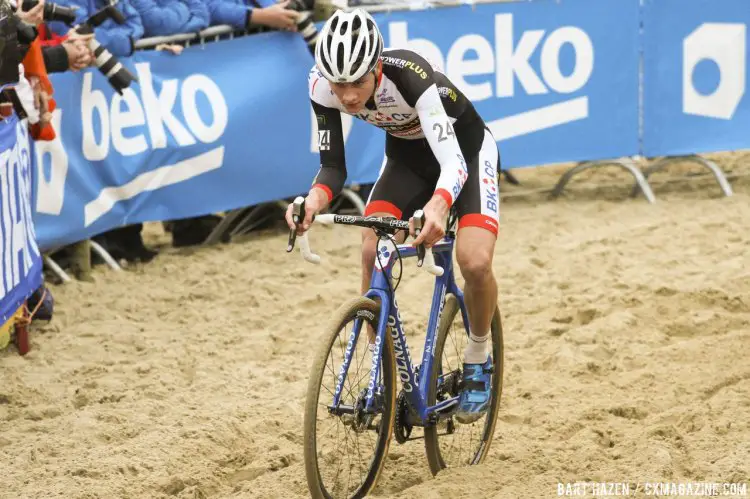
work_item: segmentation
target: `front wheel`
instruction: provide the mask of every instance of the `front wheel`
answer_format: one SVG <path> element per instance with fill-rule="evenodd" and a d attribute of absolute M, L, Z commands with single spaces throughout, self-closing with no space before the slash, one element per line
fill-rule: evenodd
<path fill-rule="evenodd" d="M 389 447 L 395 419 L 396 387 L 395 361 L 391 336 L 386 329 L 380 364 L 379 377 L 372 388 L 375 392 L 375 410 L 371 413 L 365 412 L 365 402 L 369 387 L 372 358 L 366 326 L 368 322 L 376 332 L 381 306 L 368 298 L 358 297 L 342 305 L 329 323 L 313 365 L 308 386 L 304 420 L 304 462 L 309 490 L 313 498 L 362 498 L 375 486 Z M 331 408 L 339 376 L 344 380 L 338 408 Z M 344 358 L 350 359 L 349 369 L 343 372 Z"/>
<path fill-rule="evenodd" d="M 445 468 L 480 464 L 488 453 L 494 432 L 502 390 L 503 372 L 503 339 L 500 312 L 496 309 L 491 326 L 491 352 L 493 371 L 491 382 L 491 399 L 486 413 L 478 420 L 470 424 L 459 424 L 452 415 L 440 420 L 436 424 L 424 428 L 426 452 L 431 472 L 435 475 Z M 456 296 L 452 294 L 447 294 L 433 355 L 436 362 L 432 370 L 427 400 L 428 406 L 433 406 L 442 401 L 459 395 L 459 386 L 463 365 L 463 353 L 468 340 L 468 335 Z"/>

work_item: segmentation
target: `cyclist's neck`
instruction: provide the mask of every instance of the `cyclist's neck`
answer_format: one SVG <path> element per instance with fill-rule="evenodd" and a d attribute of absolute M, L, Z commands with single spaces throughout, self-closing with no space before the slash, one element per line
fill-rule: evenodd
<path fill-rule="evenodd" d="M 365 107 L 371 110 L 376 110 L 375 97 L 380 86 L 382 79 L 383 72 L 382 71 L 382 60 L 378 62 L 378 63 L 373 71 L 375 75 L 375 83 L 372 94 L 368 100 L 365 104 Z"/>

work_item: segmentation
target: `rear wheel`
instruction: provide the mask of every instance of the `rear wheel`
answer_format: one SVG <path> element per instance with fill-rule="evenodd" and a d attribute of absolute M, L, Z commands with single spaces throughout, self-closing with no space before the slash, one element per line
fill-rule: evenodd
<path fill-rule="evenodd" d="M 470 424 L 461 424 L 452 416 L 440 420 L 437 424 L 425 427 L 425 447 L 430 468 L 434 476 L 444 468 L 480 464 L 488 453 L 494 432 L 502 390 L 503 372 L 503 339 L 500 312 L 496 309 L 491 326 L 491 351 L 493 370 L 491 381 L 491 398 L 487 412 L 478 420 Z M 454 294 L 448 294 L 446 299 L 435 345 L 434 355 L 435 363 L 431 373 L 431 378 L 427 400 L 428 406 L 433 406 L 442 401 L 459 395 L 459 386 L 462 373 L 464 349 L 468 340 L 468 335 L 457 299 Z"/>
<path fill-rule="evenodd" d="M 396 395 L 396 378 L 393 345 L 390 334 L 386 334 L 381 356 L 379 378 L 375 384 L 377 406 L 371 415 L 364 411 L 372 363 L 366 326 L 368 322 L 376 331 L 381 306 L 370 299 L 360 297 L 343 304 L 330 322 L 312 369 L 308 387 L 304 421 L 304 456 L 307 481 L 312 498 L 362 498 L 375 486 L 387 454 L 394 426 Z M 343 415 L 330 411 L 341 368 L 347 355 L 351 360 L 341 391 L 339 408 L 349 408 Z M 360 333 L 353 337 L 358 323 Z"/>

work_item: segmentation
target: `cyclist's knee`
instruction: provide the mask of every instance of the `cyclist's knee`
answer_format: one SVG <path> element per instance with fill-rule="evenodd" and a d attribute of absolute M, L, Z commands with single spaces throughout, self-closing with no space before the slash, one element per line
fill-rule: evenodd
<path fill-rule="evenodd" d="M 493 273 L 492 265 L 494 249 L 494 245 L 490 244 L 482 244 L 482 241 L 472 241 L 473 244 L 457 244 L 456 259 L 462 275 L 466 281 L 481 281 L 489 277 L 491 278 Z"/>

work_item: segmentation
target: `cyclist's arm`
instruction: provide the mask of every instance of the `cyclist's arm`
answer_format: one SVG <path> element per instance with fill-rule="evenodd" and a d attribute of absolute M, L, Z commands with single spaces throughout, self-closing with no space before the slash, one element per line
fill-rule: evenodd
<path fill-rule="evenodd" d="M 327 204 L 342 190 L 347 177 L 342 123 L 340 110 L 324 106 L 311 100 L 317 123 L 317 140 L 320 157 L 320 169 L 314 180 L 311 192 L 318 190 L 319 194 L 325 196 Z"/>
<path fill-rule="evenodd" d="M 467 177 L 467 167 L 450 119 L 447 114 L 441 101 L 436 85 L 432 83 L 418 99 L 415 107 L 418 113 L 422 126 L 423 132 L 432 150 L 440 165 L 441 172 L 434 193 L 444 198 L 449 208 L 453 204 L 461 191 Z"/>
<path fill-rule="evenodd" d="M 434 70 L 428 61 L 413 51 L 401 49 L 389 51 L 388 56 L 384 58 L 384 72 L 392 81 L 396 82 L 401 93 L 408 104 L 416 109 L 425 136 L 440 166 L 441 171 L 434 194 L 444 198 L 449 208 L 454 203 L 462 188 L 467 176 L 467 171 L 464 158 L 449 118 L 442 103 L 434 76 Z"/>

